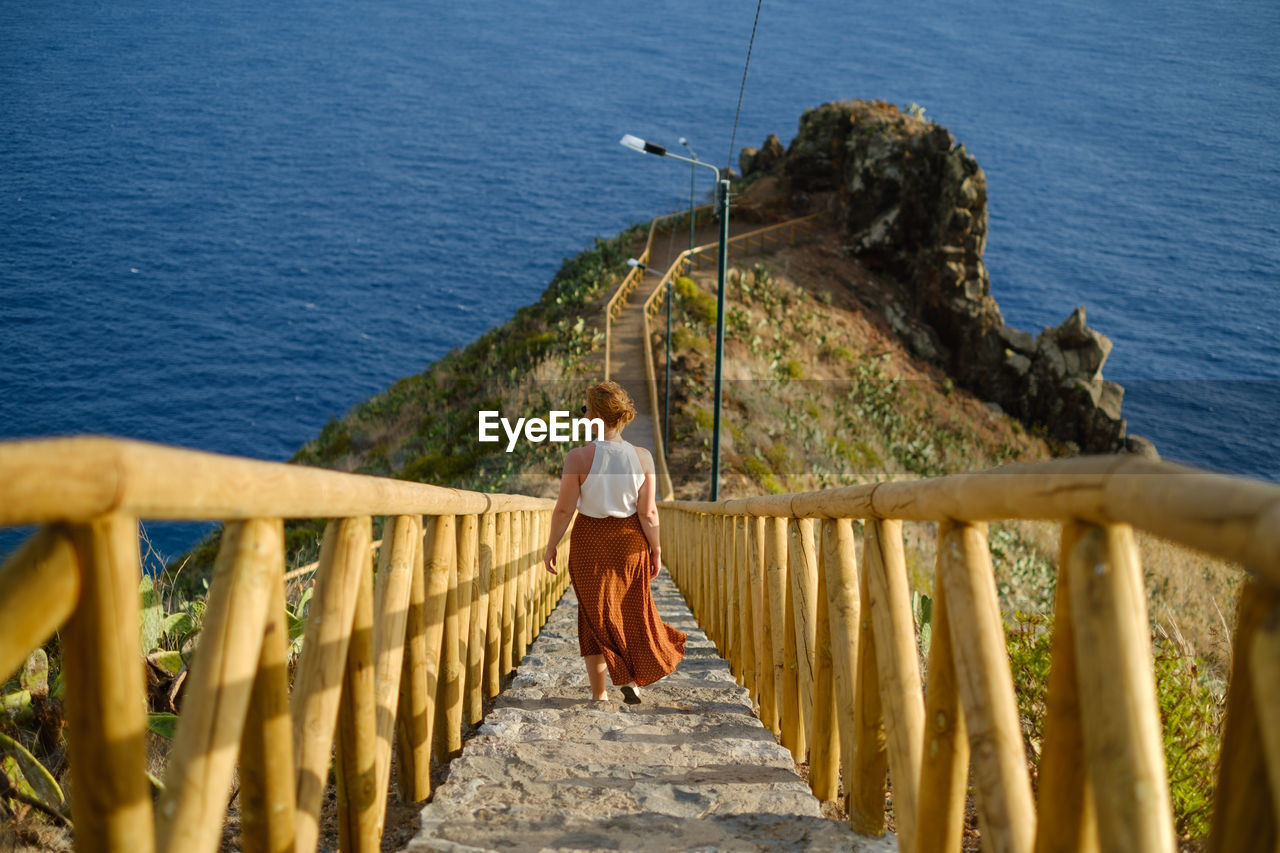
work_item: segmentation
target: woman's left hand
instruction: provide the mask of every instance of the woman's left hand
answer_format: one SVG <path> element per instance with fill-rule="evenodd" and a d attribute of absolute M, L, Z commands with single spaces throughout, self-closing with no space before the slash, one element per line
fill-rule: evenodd
<path fill-rule="evenodd" d="M 652 580 L 656 578 L 659 573 L 661 566 L 660 556 L 654 555 L 651 551 L 650 555 L 651 559 L 651 564 L 649 574 L 649 579 Z"/>
<path fill-rule="evenodd" d="M 553 546 L 548 546 L 544 553 L 543 559 L 546 570 L 553 575 L 558 575 L 555 565 L 557 558 L 557 549 Z"/>

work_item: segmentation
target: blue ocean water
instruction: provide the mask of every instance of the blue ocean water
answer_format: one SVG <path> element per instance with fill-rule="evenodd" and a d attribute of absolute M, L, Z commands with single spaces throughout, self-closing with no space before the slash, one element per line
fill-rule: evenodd
<path fill-rule="evenodd" d="M 681 166 L 628 152 L 616 143 L 628 131 L 672 146 L 684 135 L 703 158 L 723 164 L 773 131 L 789 142 L 803 108 L 850 96 L 920 104 L 976 156 L 988 175 L 991 221 L 987 266 L 1008 322 L 1034 332 L 1085 304 L 1091 324 L 1116 342 L 1105 374 L 1125 385 L 1130 431 L 1149 436 L 1168 457 L 1280 481 L 1280 225 L 1280 6 L 1269 0 L 1113 4 L 1096 0 L 851 3 L 838 0 L 765 0 L 733 151 L 729 143 L 755 3 L 424 2 L 175 4 L 152 1 L 0 3 L 0 438 L 91 432 L 129 436 L 269 459 L 285 459 L 335 415 L 504 320 L 542 291 L 562 261 L 598 236 L 685 204 L 689 176 Z"/>

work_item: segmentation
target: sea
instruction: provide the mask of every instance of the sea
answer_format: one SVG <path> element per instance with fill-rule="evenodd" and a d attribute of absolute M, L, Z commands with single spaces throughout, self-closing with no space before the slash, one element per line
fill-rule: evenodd
<path fill-rule="evenodd" d="M 285 460 L 335 416 L 500 323 L 540 295 L 565 258 L 630 224 L 688 205 L 690 168 L 620 147 L 629 132 L 723 167 L 773 132 L 788 144 L 803 110 L 834 99 L 865 98 L 921 107 L 974 155 L 988 176 L 990 227 L 986 264 L 1007 323 L 1036 333 L 1085 305 L 1089 323 L 1115 342 L 1103 374 L 1123 384 L 1129 429 L 1152 440 L 1167 459 L 1280 482 L 1280 5 L 1273 0 L 1038 0 L 685 2 L 614 3 L 577 0 L 223 2 L 0 0 L 0 440 L 93 432 L 273 460 Z M 177 553 L 195 538 L 191 526 L 161 527 L 160 547 Z M 712 189 L 699 174 L 697 196 Z"/>

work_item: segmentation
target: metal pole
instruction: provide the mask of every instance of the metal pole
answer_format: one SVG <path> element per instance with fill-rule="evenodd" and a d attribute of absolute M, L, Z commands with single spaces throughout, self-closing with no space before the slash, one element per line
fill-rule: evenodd
<path fill-rule="evenodd" d="M 719 500 L 720 458 L 720 439 L 722 396 L 722 371 L 725 335 L 725 313 L 727 258 L 729 235 L 729 180 L 721 179 L 718 186 L 718 196 L 720 219 L 716 337 L 716 351 L 714 377 L 714 393 L 712 451 L 712 470 L 711 501 Z"/>

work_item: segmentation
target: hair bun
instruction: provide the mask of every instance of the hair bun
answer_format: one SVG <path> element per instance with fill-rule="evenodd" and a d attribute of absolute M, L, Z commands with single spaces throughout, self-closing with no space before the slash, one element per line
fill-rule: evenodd
<path fill-rule="evenodd" d="M 629 393 L 615 381 L 609 380 L 592 385 L 587 392 L 589 414 L 594 414 L 602 419 L 607 427 L 624 426 L 632 421 L 636 415 L 636 409 Z"/>

